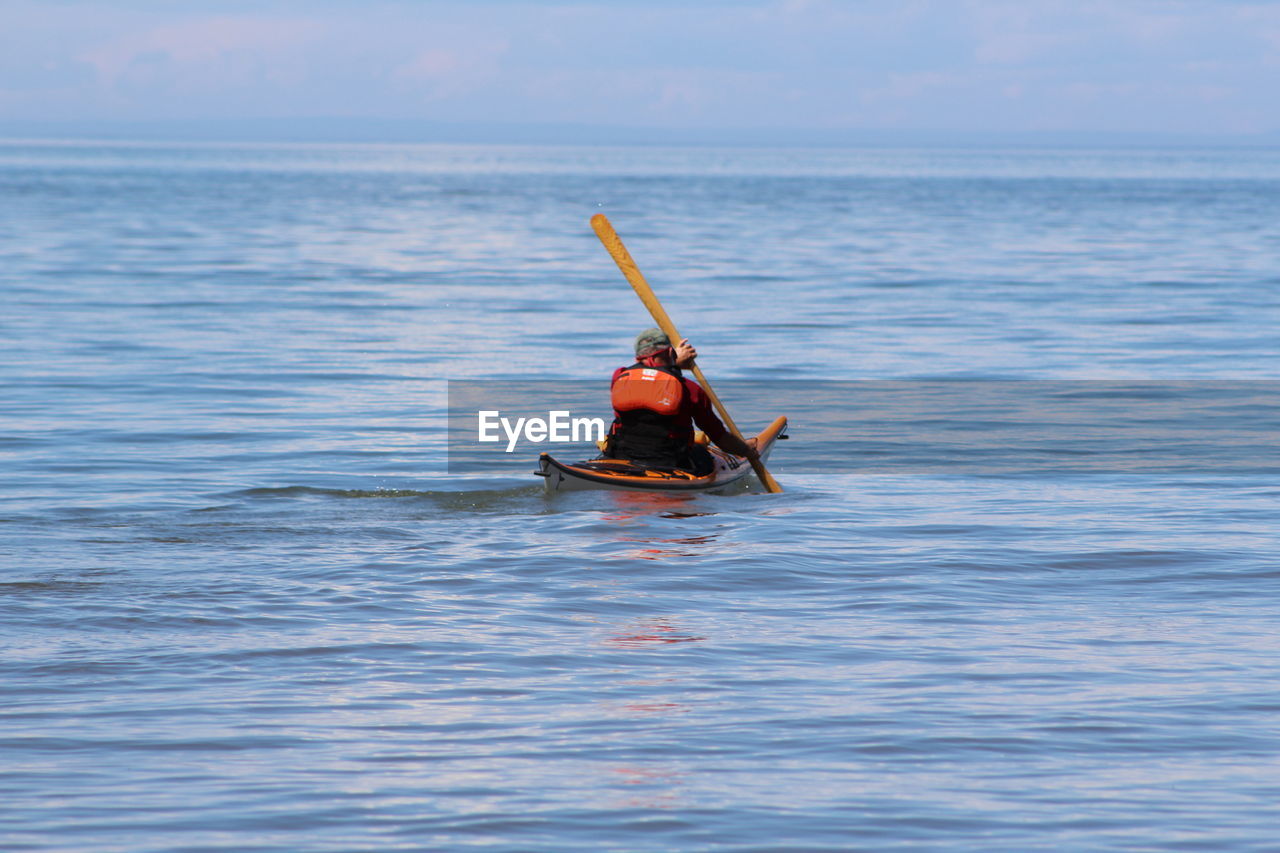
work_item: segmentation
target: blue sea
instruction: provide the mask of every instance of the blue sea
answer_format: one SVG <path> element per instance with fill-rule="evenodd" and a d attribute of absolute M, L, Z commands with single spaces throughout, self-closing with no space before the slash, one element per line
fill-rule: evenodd
<path fill-rule="evenodd" d="M 11 851 L 879 851 L 1280 850 L 1280 499 L 1275 421 L 1280 317 L 1280 152 L 1270 149 L 764 149 L 52 142 L 0 141 L 0 850 Z M 745 400 L 739 424 L 752 433 L 773 413 L 793 419 L 769 466 L 786 491 L 690 496 L 543 492 L 533 448 L 479 471 L 449 464 L 448 387 L 483 379 L 526 384 L 531 399 L 559 380 L 606 382 L 650 319 L 587 225 L 599 211 L 608 215 L 730 405 L 754 386 L 778 389 L 777 410 Z M 995 470 L 911 436 L 918 420 L 954 436 L 1009 434 L 998 395 L 919 419 L 878 417 L 875 437 L 911 463 L 876 466 L 873 446 L 829 440 L 833 420 L 857 432 L 860 408 L 829 390 L 901 386 L 958 388 L 1142 390 L 1162 411 L 1122 406 L 1134 423 L 1236 431 L 1165 466 L 1050 464 L 1054 446 Z M 1205 389 L 1249 393 L 1205 406 Z"/>

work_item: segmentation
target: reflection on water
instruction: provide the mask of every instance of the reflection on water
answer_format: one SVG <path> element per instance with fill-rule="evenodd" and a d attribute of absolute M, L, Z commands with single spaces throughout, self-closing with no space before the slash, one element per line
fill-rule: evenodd
<path fill-rule="evenodd" d="M 652 643 L 668 644 L 700 641 L 706 638 L 687 634 L 665 620 L 642 623 L 629 628 L 627 632 L 610 636 L 607 641 L 608 644 L 619 648 L 640 647 Z"/>
<path fill-rule="evenodd" d="M 674 770 L 651 767 L 620 766 L 610 768 L 609 772 L 614 776 L 613 782 L 631 788 L 612 805 L 616 808 L 635 809 L 669 809 L 686 805 L 680 794 L 684 774 Z"/>
<path fill-rule="evenodd" d="M 620 551 L 609 559 L 616 560 L 638 559 L 649 560 L 664 560 L 699 556 L 705 548 L 718 540 L 720 534 L 713 532 L 684 536 L 671 536 L 667 533 L 647 535 L 639 530 L 640 526 L 655 519 L 666 520 L 681 520 L 718 515 L 714 512 L 692 510 L 691 505 L 698 499 L 692 495 L 633 492 L 609 492 L 612 510 L 602 513 L 601 519 L 617 527 L 619 535 L 614 535 L 614 541 L 621 543 L 635 543 L 648 546 Z"/>
<path fill-rule="evenodd" d="M 654 547 L 649 547 L 628 551 L 619 555 L 617 559 L 630 559 L 661 560 L 679 557 L 693 557 L 698 555 L 698 551 L 686 549 Z M 628 542 L 659 543 L 670 545 L 705 545 L 714 541 L 718 538 L 714 535 L 684 537 L 671 539 L 651 537 L 641 538 L 622 537 L 617 541 Z"/>
<path fill-rule="evenodd" d="M 625 765 L 610 766 L 605 784 L 612 788 L 618 785 L 627 786 L 611 804 L 614 808 L 667 809 L 688 805 L 682 793 L 688 767 L 677 768 L 669 762 L 642 765 L 632 762 Z M 694 686 L 685 679 L 675 677 L 628 679 L 618 682 L 619 687 L 644 694 L 638 698 L 620 702 L 611 702 L 603 704 L 603 712 L 607 717 L 620 721 L 646 721 L 645 725 L 667 729 L 679 716 L 690 714 L 694 709 L 686 702 L 677 701 L 677 696 Z M 681 628 L 670 618 L 657 618 L 629 623 L 606 637 L 603 642 L 606 648 L 625 650 L 654 650 L 705 640 Z"/>
<path fill-rule="evenodd" d="M 691 511 L 687 509 L 698 499 L 696 495 L 673 493 L 650 492 L 609 491 L 604 493 L 608 498 L 611 509 L 602 515 L 605 520 L 614 521 L 625 521 L 644 516 L 655 515 L 674 518 L 689 517 L 715 514 L 711 513 Z"/>

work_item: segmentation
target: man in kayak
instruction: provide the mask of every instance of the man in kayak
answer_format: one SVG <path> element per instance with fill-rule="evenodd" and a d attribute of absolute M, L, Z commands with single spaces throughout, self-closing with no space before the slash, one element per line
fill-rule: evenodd
<path fill-rule="evenodd" d="M 694 442 L 694 423 L 715 444 L 731 454 L 751 458 L 756 455 L 755 439 L 743 440 L 729 432 L 713 411 L 709 398 L 697 383 L 682 376 L 681 368 L 689 367 L 696 358 L 696 351 L 685 338 L 673 347 L 662 330 L 653 328 L 640 333 L 635 342 L 636 364 L 618 369 L 612 374 L 611 397 L 615 417 L 605 450 L 605 455 L 659 468 L 681 468 L 701 476 L 711 472 L 714 463 L 706 446 Z"/>

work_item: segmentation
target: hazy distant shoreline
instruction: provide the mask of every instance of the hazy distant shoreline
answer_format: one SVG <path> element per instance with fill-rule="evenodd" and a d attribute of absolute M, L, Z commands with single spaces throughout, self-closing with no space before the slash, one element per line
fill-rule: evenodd
<path fill-rule="evenodd" d="M 115 120 L 0 120 L 0 139 L 33 139 L 264 142 L 548 144 L 675 146 L 772 146 L 821 147 L 908 146 L 948 147 L 997 146 L 1038 147 L 1280 147 L 1280 134 L 1217 134 L 1063 131 L 978 132 L 918 129 L 695 128 L 636 127 L 555 123 L 441 122 L 405 119 L 295 118 L 283 119 Z"/>

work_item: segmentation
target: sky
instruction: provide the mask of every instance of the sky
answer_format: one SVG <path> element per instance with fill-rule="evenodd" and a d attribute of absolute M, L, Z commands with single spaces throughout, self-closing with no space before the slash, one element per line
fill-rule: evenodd
<path fill-rule="evenodd" d="M 280 123 L 312 128 L 423 126 L 530 128 L 655 128 L 683 134 L 834 136 L 867 132 L 1180 134 L 1269 135 L 1280 133 L 1280 2 L 1221 0 L 1020 0 L 635 0 L 552 2 L 529 0 L 255 0 L 116 0 L 93 2 L 0 0 L 0 129 L 29 125 Z"/>

